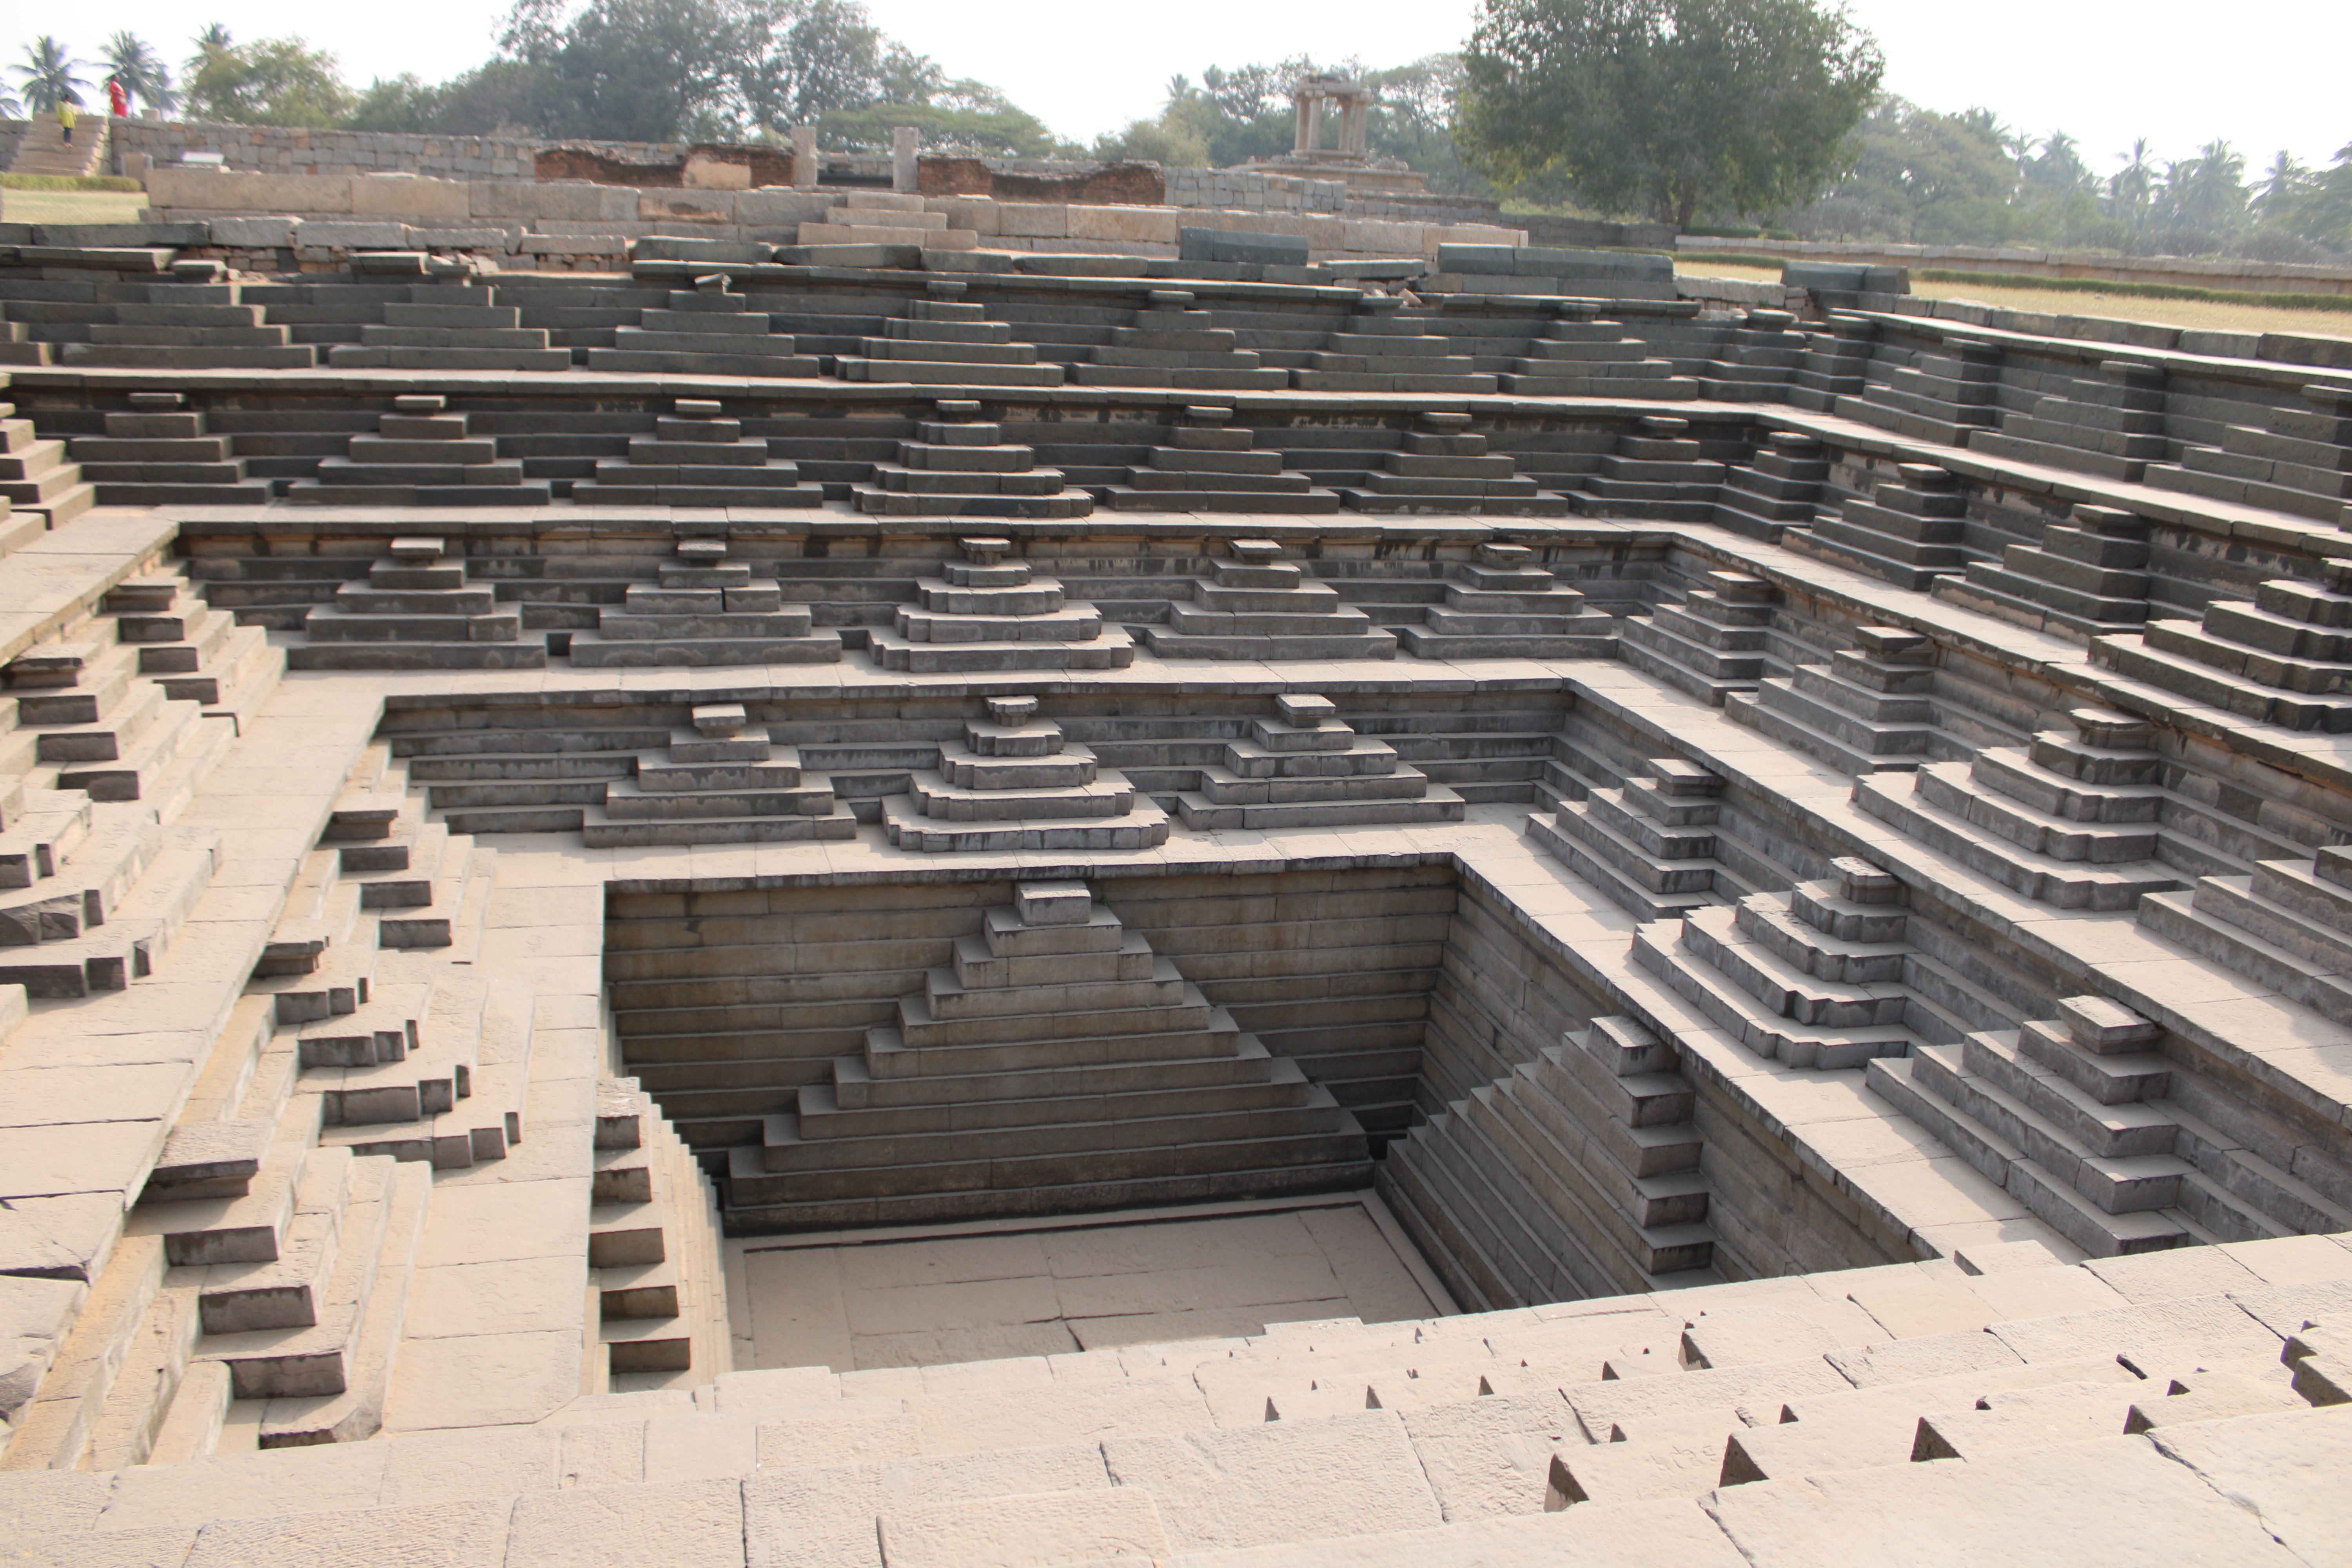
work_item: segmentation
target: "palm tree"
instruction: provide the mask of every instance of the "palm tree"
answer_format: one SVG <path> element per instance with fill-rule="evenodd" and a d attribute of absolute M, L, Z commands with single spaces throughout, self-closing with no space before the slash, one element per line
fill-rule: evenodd
<path fill-rule="evenodd" d="M 55 114 L 61 104 L 82 105 L 80 90 L 90 84 L 76 72 L 89 68 L 85 63 L 70 58 L 64 46 L 51 35 L 41 35 L 24 49 L 24 63 L 12 68 L 19 79 L 26 105 L 36 114 Z"/>
<path fill-rule="evenodd" d="M 194 51 L 184 64 L 184 76 L 194 79 L 207 61 L 234 48 L 234 38 L 228 27 L 223 23 L 215 22 L 207 26 L 190 41 Z"/>
<path fill-rule="evenodd" d="M 121 30 L 108 40 L 102 63 L 129 96 L 145 108 L 166 114 L 176 106 L 177 95 L 172 86 L 169 69 L 148 43 L 128 30 Z"/>
<path fill-rule="evenodd" d="M 2112 205 L 2137 226 L 2149 205 L 2154 193 L 2156 175 L 2150 157 L 2150 142 L 2144 137 L 2136 139 L 2129 152 L 2118 155 L 2126 159 L 2126 166 L 2110 178 L 2109 190 Z"/>
<path fill-rule="evenodd" d="M 2274 221 L 2285 214 L 2314 183 L 2314 171 L 2302 163 L 2288 151 L 2281 150 L 2274 155 L 2272 164 L 2263 175 L 2254 199 L 2255 210 L 2263 222 Z"/>

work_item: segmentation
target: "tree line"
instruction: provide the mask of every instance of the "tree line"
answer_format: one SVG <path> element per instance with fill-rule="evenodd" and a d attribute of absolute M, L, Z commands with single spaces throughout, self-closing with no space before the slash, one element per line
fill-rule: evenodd
<path fill-rule="evenodd" d="M 1485 0 L 1464 49 L 1388 68 L 1298 57 L 1171 78 L 1159 106 L 1084 148 L 1060 138 L 992 86 L 961 78 L 883 33 L 856 0 L 514 0 L 489 59 L 441 83 L 404 74 L 352 87 L 333 58 L 292 37 L 241 42 L 217 23 L 196 36 L 176 78 L 152 45 L 122 31 L 87 64 L 50 35 L 26 47 L 0 114 L 81 103 L 101 71 L 124 88 L 140 111 L 256 124 L 656 142 L 782 140 L 792 126 L 814 122 L 829 147 L 885 147 L 891 126 L 915 124 L 931 145 L 998 155 L 1148 159 L 1171 167 L 1226 167 L 1288 152 L 1295 141 L 1290 84 L 1326 68 L 1354 77 L 1375 93 L 1368 127 L 1371 152 L 1423 172 L 1433 191 L 1496 197 L 1530 210 L 1660 219 L 1690 229 L 1927 243 L 2050 246 L 2314 262 L 2352 253 L 2352 144 L 2317 169 L 2282 151 L 2253 173 L 2245 152 L 2218 138 L 2182 160 L 2159 160 L 2144 139 L 2102 162 L 2063 130 L 2029 137 L 1982 108 L 1940 112 L 1882 92 L 1885 61 L 1875 41 L 1829 0 Z"/>
<path fill-rule="evenodd" d="M 481 64 L 437 84 L 408 73 L 352 85 L 333 55 L 292 37 L 241 41 L 217 23 L 194 37 L 176 79 L 157 50 L 129 34 L 117 34 L 99 61 L 79 60 L 53 35 L 36 37 L 16 67 L 16 94 L 0 93 L 0 115 L 54 112 L 58 102 L 85 106 L 107 74 L 130 91 L 135 111 L 254 125 L 650 142 L 783 141 L 793 126 L 816 122 L 828 147 L 887 146 L 892 125 L 916 124 L 933 143 L 1014 157 L 1078 153 L 989 84 L 960 79 L 883 33 L 857 0 L 519 0 L 502 20 L 496 52 Z"/>

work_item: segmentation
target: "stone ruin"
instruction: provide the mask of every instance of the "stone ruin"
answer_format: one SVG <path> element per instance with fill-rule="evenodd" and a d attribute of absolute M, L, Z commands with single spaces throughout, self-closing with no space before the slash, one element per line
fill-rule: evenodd
<path fill-rule="evenodd" d="M 917 192 L 835 192 L 783 240 L 626 235 L 621 268 L 555 277 L 278 215 L 0 238 L 0 1560 L 48 1563 L 1297 1563 L 2340 1561 L 2352 1437 L 2352 984 L 2351 381 L 2326 346 L 2070 321 L 1924 317 L 1876 271 L 1815 267 L 1752 308 L 1684 298 L 1663 258 L 1447 240 L 1366 264 L 1223 233 L 1217 257 L 1084 250 L 1078 206 L 1027 247 Z"/>

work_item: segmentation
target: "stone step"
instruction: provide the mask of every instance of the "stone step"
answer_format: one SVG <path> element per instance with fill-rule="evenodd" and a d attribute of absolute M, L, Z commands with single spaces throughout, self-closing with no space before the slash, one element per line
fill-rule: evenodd
<path fill-rule="evenodd" d="M 1813 727 L 1784 707 L 1765 703 L 1764 689 L 1776 689 L 1775 704 L 1786 701 L 1794 683 L 1769 679 L 1759 683 L 1757 692 L 1734 691 L 1727 695 L 1722 705 L 1725 716 L 1849 774 L 1913 772 L 1925 759 L 1915 753 L 1883 754 L 1862 750 L 1836 735 Z"/>
<path fill-rule="evenodd" d="M 2228 967 L 2252 984 L 2276 992 L 2337 1022 L 2352 1021 L 2352 961 L 2336 956 L 2337 940 L 2332 932 L 2305 923 L 2289 909 L 2256 898 L 2245 878 L 2202 878 L 2193 897 L 2173 892 L 2154 892 L 2142 897 L 2137 916 L 2143 928 Z"/>
<path fill-rule="evenodd" d="M 1071 669 L 1123 668 L 1132 664 L 1135 649 L 1131 637 L 1118 626 L 1106 626 L 1090 640 L 1079 642 L 1039 641 L 911 641 L 882 627 L 867 631 L 868 653 L 883 669 L 931 672 L 1043 668 Z"/>
<path fill-rule="evenodd" d="M 278 1332 L 285 1337 L 276 1346 L 265 1346 L 260 1336 L 237 1336 L 237 1354 L 225 1355 L 240 1397 L 247 1385 L 268 1386 L 273 1394 L 261 1414 L 257 1441 L 264 1449 L 357 1441 L 380 1430 L 412 1287 L 432 1185 L 430 1170 L 405 1161 L 389 1165 L 382 1222 L 367 1221 L 363 1228 L 382 1237 L 363 1274 L 352 1272 L 350 1295 L 340 1266 L 326 1317 L 318 1326 Z"/>
<path fill-rule="evenodd" d="M 1199 792 L 1180 792 L 1176 798 L 1179 816 L 1187 826 L 1198 831 L 1276 829 L 1464 821 L 1467 804 L 1457 792 L 1444 785 L 1430 784 L 1417 797 L 1401 798 L 1307 800 L 1282 803 L 1233 805 L 1217 802 Z"/>
<path fill-rule="evenodd" d="M 964 1136 L 984 1141 L 1021 1131 L 1076 1123 L 1096 1124 L 1179 1116 L 1203 1117 L 1306 1107 L 1317 1102 L 1312 1087 L 1293 1061 L 1275 1058 L 1260 1069 L 1258 1077 L 1209 1084 L 1169 1083 L 1120 1091 L 1086 1090 L 1077 1081 L 1095 1068 L 1074 1068 L 1045 1087 L 1049 1092 L 1027 1098 L 992 1097 L 973 1104 L 932 1102 L 843 1107 L 834 1083 L 805 1086 L 797 1093 L 796 1112 L 801 1137 L 814 1142 Z M 844 1058 L 863 1068 L 862 1058 Z"/>
<path fill-rule="evenodd" d="M 1874 1058 L 1904 1055 L 1916 1039 L 1902 1025 L 1808 1026 L 1774 1012 L 1715 968 L 1708 956 L 1686 944 L 1690 915 L 1678 927 L 1660 924 L 1637 928 L 1633 952 L 1636 963 L 1665 982 L 1755 1054 L 1795 1067 L 1832 1070 L 1860 1067 Z M 1750 947 L 1747 966 L 1770 974 L 1779 961 Z"/>
<path fill-rule="evenodd" d="M 909 1075 L 897 1071 L 895 1058 L 908 1051 L 897 1030 L 869 1030 L 864 1054 L 835 1058 L 832 1087 L 836 1103 L 853 1111 L 871 1107 L 951 1107 L 983 1114 L 982 1108 L 998 1100 L 1035 1098 L 1052 1089 L 1106 1096 L 1262 1083 L 1268 1079 L 1275 1061 L 1256 1037 L 1241 1033 L 1227 1011 L 1215 1008 L 1206 1031 L 1193 1031 L 1169 1044 L 1168 1053 L 1138 1058 L 964 1072 L 936 1070 Z M 1133 1037 L 1124 1043 L 1139 1051 L 1153 1052 L 1152 1037 Z"/>
<path fill-rule="evenodd" d="M 2143 861 L 2115 868 L 2059 859 L 2018 846 L 2004 837 L 1936 808 L 1909 792 L 1898 793 L 1871 776 L 1856 780 L 1852 799 L 1863 812 L 1892 826 L 1908 837 L 2028 898 L 2063 909 L 2129 910 L 2147 893 L 2178 889 L 2183 883 L 2158 862 Z M 1966 788 L 1964 772 L 1955 788 Z"/>
<path fill-rule="evenodd" d="M 739 1151 L 729 1171 L 730 1205 L 884 1198 L 971 1190 L 976 1183 L 1008 1190 L 1048 1175 L 1105 1182 L 1336 1162 L 1361 1156 L 1361 1127 L 1319 1086 L 1310 1086 L 1304 1103 L 1295 1106 L 1110 1121 L 1044 1123 L 1021 1128 L 865 1139 L 822 1140 L 805 1137 L 793 1113 L 766 1118 L 761 1149 Z"/>

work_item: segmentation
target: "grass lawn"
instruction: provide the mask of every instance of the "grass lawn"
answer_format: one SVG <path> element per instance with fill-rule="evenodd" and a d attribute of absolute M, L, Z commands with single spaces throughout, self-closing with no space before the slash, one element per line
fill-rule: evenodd
<path fill-rule="evenodd" d="M 143 192 L 79 191 L 45 191 L 0 189 L 0 221 L 21 223 L 91 224 L 136 222 L 148 202 Z"/>
<path fill-rule="evenodd" d="M 1991 287 L 1974 283 L 1915 280 L 1912 292 L 1924 298 L 1963 299 L 2004 308 L 2051 315 L 2096 317 L 2148 322 L 2189 329 L 2288 333 L 2352 338 L 2352 316 L 2338 310 L 2294 309 L 2197 300 L 2178 300 L 2084 291 Z M 1777 281 L 1780 269 L 1677 259 L 1676 270 L 1685 275 Z"/>

